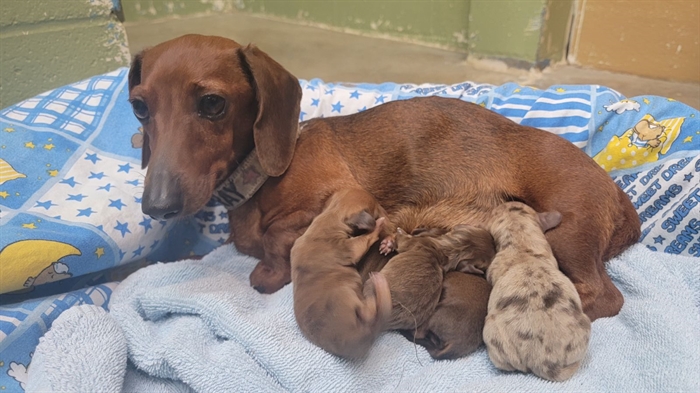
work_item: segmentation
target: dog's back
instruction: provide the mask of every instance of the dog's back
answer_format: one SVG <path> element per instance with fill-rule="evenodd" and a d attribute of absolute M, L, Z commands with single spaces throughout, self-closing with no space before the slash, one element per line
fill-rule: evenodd
<path fill-rule="evenodd" d="M 357 358 L 366 354 L 376 337 L 384 329 L 391 312 L 391 300 L 388 285 L 381 273 L 374 274 L 370 279 L 372 290 L 368 292 L 366 297 L 363 293 L 363 284 L 355 265 L 378 238 L 383 227 L 384 218 L 374 217 L 370 212 L 379 215 L 380 209 L 372 197 L 360 190 L 342 190 L 331 197 L 326 208 L 312 223 L 306 232 L 295 243 L 291 251 L 292 277 L 294 288 L 294 309 L 296 319 L 301 331 L 311 342 L 336 355 L 348 358 Z"/>
<path fill-rule="evenodd" d="M 612 182 L 608 174 L 576 146 L 556 135 L 533 128 L 520 126 L 484 108 L 455 100 L 433 97 L 391 102 L 353 116 L 311 120 L 306 129 L 315 134 L 307 136 L 309 144 L 322 144 L 321 140 L 331 140 L 345 166 L 337 172 L 349 175 L 379 200 L 389 213 L 389 220 L 410 232 L 418 226 L 451 228 L 462 223 L 477 224 L 487 219 L 489 210 L 511 199 L 521 200 L 540 211 L 556 210 L 575 217 L 546 235 L 555 253 L 573 280 L 581 284 L 580 289 L 588 302 L 584 305 L 592 318 L 616 314 L 623 302 L 622 296 L 609 279 L 603 265 L 603 260 L 616 255 L 638 239 L 640 232 L 638 215 L 624 193 Z M 376 154 L 374 145 L 361 142 L 376 139 L 378 134 L 392 143 L 384 144 L 382 154 Z M 568 240 L 574 237 L 578 239 L 575 245 Z M 306 150 L 306 145 L 299 143 L 300 150 Z M 446 161 L 436 157 L 450 157 Z"/>
<path fill-rule="evenodd" d="M 559 269 L 543 231 L 557 225 L 561 217 L 547 225 L 535 211 L 522 203 L 512 202 L 495 208 L 490 230 L 496 242 L 497 253 L 487 273 L 487 278 L 493 286 L 488 304 L 488 314 L 484 329 L 484 339 L 491 359 L 498 368 L 505 370 L 531 371 L 542 378 L 558 381 L 569 379 L 577 369 L 586 352 L 590 333 L 590 320 L 583 312 L 580 299 L 573 284 Z"/>

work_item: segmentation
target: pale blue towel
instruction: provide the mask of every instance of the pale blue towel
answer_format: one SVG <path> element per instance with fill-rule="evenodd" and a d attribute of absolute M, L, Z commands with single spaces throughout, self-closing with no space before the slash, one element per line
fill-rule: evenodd
<path fill-rule="evenodd" d="M 681 392 L 700 392 L 700 266 L 697 259 L 649 251 L 644 245 L 637 245 L 609 263 L 608 272 L 625 296 L 625 304 L 619 316 L 594 322 L 589 351 L 578 373 L 565 383 L 547 382 L 532 375 L 499 372 L 491 364 L 484 349 L 458 361 L 433 361 L 426 352 L 395 333 L 386 333 L 380 337 L 366 359 L 356 362 L 349 362 L 330 355 L 306 341 L 296 326 L 292 309 L 292 287 L 288 286 L 273 295 L 261 295 L 248 286 L 248 276 L 257 260 L 239 255 L 232 246 L 225 245 L 200 260 L 155 265 L 140 270 L 128 278 L 114 291 L 110 314 L 95 315 L 93 324 L 81 324 L 81 338 L 66 351 L 61 342 L 51 338 L 69 336 L 84 312 L 68 310 L 54 324 L 51 331 L 38 347 L 29 374 L 32 390 L 115 391 L 114 377 L 91 380 L 81 378 L 81 369 L 52 378 L 38 377 L 58 369 L 58 363 L 99 370 L 111 375 L 124 372 L 127 367 L 117 347 L 124 344 L 113 337 L 122 337 L 128 348 L 129 365 L 123 386 L 129 391 L 187 391 L 188 387 L 199 392 L 356 391 L 476 391 L 480 392 L 529 391 Z M 104 328 L 114 323 L 121 327 L 123 336 Z"/>

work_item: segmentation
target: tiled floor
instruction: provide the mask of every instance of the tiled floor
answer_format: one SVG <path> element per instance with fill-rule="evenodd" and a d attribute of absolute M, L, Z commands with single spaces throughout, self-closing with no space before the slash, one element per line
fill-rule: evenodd
<path fill-rule="evenodd" d="M 527 72 L 522 70 L 504 69 L 485 62 L 477 63 L 467 62 L 465 54 L 404 42 L 350 34 L 259 17 L 244 13 L 231 13 L 129 23 L 125 23 L 132 55 L 144 48 L 187 33 L 227 36 L 242 44 L 254 43 L 298 77 L 303 79 L 320 78 L 327 82 L 334 81 L 350 82 L 451 83 L 466 81 L 501 84 L 509 81 L 542 88 L 555 84 L 597 84 L 610 87 L 629 97 L 640 95 L 657 95 L 676 99 L 696 108 L 700 108 L 700 84 L 671 82 L 563 65 L 554 67 L 541 72 Z"/>

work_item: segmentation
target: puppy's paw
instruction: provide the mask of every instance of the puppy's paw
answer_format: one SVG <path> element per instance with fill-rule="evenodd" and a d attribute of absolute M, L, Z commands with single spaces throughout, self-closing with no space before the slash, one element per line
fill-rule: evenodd
<path fill-rule="evenodd" d="M 379 249 L 380 254 L 385 255 L 387 255 L 394 251 L 395 251 L 396 247 L 395 237 L 394 235 L 391 235 L 387 236 L 381 241 Z"/>
<path fill-rule="evenodd" d="M 265 294 L 270 294 L 275 292 L 284 287 L 287 283 L 291 282 L 291 275 L 289 271 L 283 271 L 276 269 L 274 269 L 261 261 L 256 266 L 250 276 L 250 285 L 259 292 Z"/>

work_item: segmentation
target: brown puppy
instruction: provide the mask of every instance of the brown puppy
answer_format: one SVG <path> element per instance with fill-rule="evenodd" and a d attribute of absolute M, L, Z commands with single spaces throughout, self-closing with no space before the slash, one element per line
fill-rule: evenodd
<path fill-rule="evenodd" d="M 447 272 L 444 277 L 440 297 L 434 312 L 418 329 L 405 330 L 401 333 L 412 341 L 425 347 L 434 359 L 454 359 L 468 355 L 475 350 L 483 343 L 482 334 L 484 322 L 487 312 L 487 304 L 491 287 L 483 276 L 484 272 L 495 255 L 495 247 L 493 238 L 489 232 L 483 229 L 458 224 L 454 229 L 467 231 L 461 242 L 454 243 L 452 252 L 459 256 L 461 261 L 457 266 L 457 271 Z M 413 230 L 412 235 L 421 234 L 425 229 Z M 433 229 L 431 233 L 440 234 L 439 230 Z M 383 244 L 386 244 L 388 239 L 384 239 Z M 467 272 L 476 274 L 465 274 Z"/>
<path fill-rule="evenodd" d="M 262 173 L 270 177 L 244 205 L 230 208 L 231 239 L 239 250 L 262 260 L 251 274 L 251 284 L 262 292 L 273 293 L 291 280 L 289 257 L 291 246 L 322 210 L 326 197 L 348 186 L 368 190 L 389 213 L 389 220 L 411 232 L 417 225 L 452 227 L 458 223 L 481 223 L 492 208 L 508 200 L 520 200 L 540 211 L 560 211 L 565 217 L 563 224 L 546 234 L 563 272 L 576 284 L 586 312 L 592 319 L 618 314 L 624 299 L 606 273 L 603 261 L 615 256 L 639 239 L 641 223 L 628 197 L 594 161 L 575 146 L 557 135 L 517 124 L 482 107 L 455 99 L 432 97 L 390 102 L 354 115 L 315 119 L 304 123 L 297 142 L 301 92 L 298 79 L 253 45 L 244 47 L 226 38 L 188 35 L 160 44 L 135 56 L 129 76 L 130 101 L 143 126 L 143 167 L 148 166 L 142 205 L 144 213 L 161 219 L 196 213 L 248 157 L 258 162 L 259 170 L 245 172 L 245 176 Z M 402 207 L 423 209 L 424 222 L 412 216 L 393 217 Z M 431 206 L 447 207 L 453 212 L 445 217 L 431 217 Z M 370 268 L 387 260 L 370 249 Z M 377 144 L 377 137 L 392 142 Z"/>
<path fill-rule="evenodd" d="M 475 351 L 484 342 L 482 337 L 484 324 L 487 313 L 487 304 L 490 292 L 492 287 L 483 276 L 453 271 L 447 273 L 444 278 L 441 297 L 434 313 L 425 324 L 418 329 L 414 336 L 413 331 L 407 331 L 403 332 L 406 337 L 425 347 L 433 359 L 454 359 L 463 357 Z"/>
<path fill-rule="evenodd" d="M 386 218 L 380 216 L 383 212 L 371 196 L 362 190 L 350 189 L 339 191 L 331 197 L 325 210 L 313 220 L 306 232 L 296 240 L 291 250 L 292 279 L 294 284 L 294 308 L 296 320 L 303 334 L 313 343 L 333 354 L 347 358 L 358 358 L 365 355 L 378 335 L 383 329 L 391 314 L 391 299 L 388 285 L 381 273 L 374 273 L 367 283 L 372 287 L 367 296 L 363 295 L 363 283 L 355 265 L 379 237 Z"/>
<path fill-rule="evenodd" d="M 398 254 L 391 259 L 381 271 L 388 282 L 391 292 L 392 306 L 391 319 L 386 328 L 416 331 L 431 318 L 439 301 L 445 273 L 458 267 L 464 271 L 474 271 L 483 273 L 493 257 L 493 240 L 487 231 L 466 225 L 457 225 L 452 231 L 447 231 L 437 228 L 421 231 L 414 235 L 408 235 L 399 227 L 395 236 L 395 246 Z M 488 246 L 483 245 L 486 237 Z"/>
<path fill-rule="evenodd" d="M 539 377 L 555 381 L 563 381 L 574 375 L 587 351 L 591 327 L 590 319 L 583 313 L 580 300 L 573 283 L 557 268 L 557 262 L 543 233 L 559 224 L 563 218 L 558 212 L 538 213 L 527 205 L 517 202 L 509 202 L 494 209 L 490 229 L 496 242 L 497 253 L 487 273 L 487 278 L 493 287 L 488 303 L 488 311 L 483 334 L 490 358 L 497 368 L 510 371 L 532 372 Z"/>

